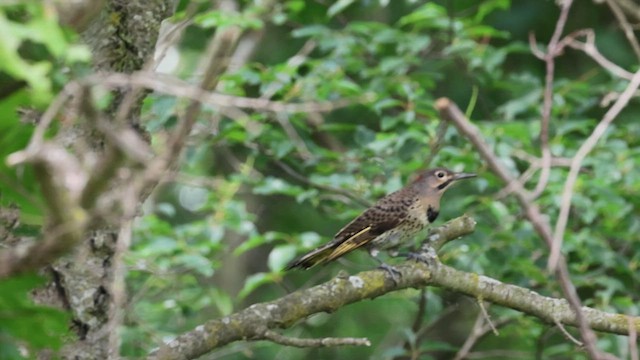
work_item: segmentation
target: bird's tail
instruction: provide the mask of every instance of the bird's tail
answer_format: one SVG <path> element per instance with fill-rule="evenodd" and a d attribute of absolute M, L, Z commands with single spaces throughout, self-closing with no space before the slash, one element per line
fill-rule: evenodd
<path fill-rule="evenodd" d="M 289 270 L 295 268 L 300 268 L 307 269 L 316 265 L 325 263 L 329 258 L 329 256 L 333 253 L 335 245 L 330 243 L 329 243 L 314 250 L 290 262 L 284 270 Z"/>

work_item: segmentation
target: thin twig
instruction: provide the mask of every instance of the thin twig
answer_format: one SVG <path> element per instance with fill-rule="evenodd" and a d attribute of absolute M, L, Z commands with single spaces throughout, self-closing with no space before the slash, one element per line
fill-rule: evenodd
<path fill-rule="evenodd" d="M 499 333 L 492 321 L 484 305 L 484 301 L 480 298 L 478 298 L 477 301 L 479 306 L 481 310 L 481 314 L 485 317 L 487 323 L 495 335 L 498 337 Z"/>
<path fill-rule="evenodd" d="M 561 199 L 560 210 L 554 233 L 548 264 L 548 269 L 555 270 L 559 261 L 560 255 L 560 251 L 568 219 L 573 193 L 573 189 L 578 176 L 581 165 L 588 153 L 592 151 L 598 141 L 604 134 L 611 123 L 625 107 L 640 85 L 640 70 L 634 74 L 631 81 L 621 95 L 610 109 L 605 114 L 600 122 L 589 137 L 585 141 L 578 150 L 573 159 L 565 185 Z"/>
<path fill-rule="evenodd" d="M 87 176 L 77 160 L 64 149 L 54 143 L 44 142 L 31 150 L 34 154 L 24 155 L 28 150 L 12 154 L 7 162 L 18 162 L 19 158 L 12 161 L 12 157 L 23 158 L 32 164 L 36 176 L 40 181 L 45 206 L 48 216 L 48 224 L 43 233 L 43 240 L 36 242 L 29 242 L 21 244 L 15 247 L 0 251 L 0 279 L 9 277 L 17 273 L 33 270 L 48 264 L 67 252 L 82 239 L 87 226 L 89 217 L 86 211 L 78 205 L 81 192 L 86 182 Z"/>
<path fill-rule="evenodd" d="M 637 57 L 640 61 L 640 45 L 637 38 L 635 36 L 634 31 L 632 27 L 629 23 L 624 13 L 617 3 L 613 0 L 606 0 L 607 5 L 609 6 L 616 17 L 622 28 L 625 35 Z"/>
<path fill-rule="evenodd" d="M 543 96 L 543 102 L 541 122 L 540 138 L 542 159 L 541 174 L 538 182 L 531 195 L 534 198 L 538 197 L 546 188 L 549 178 L 551 166 L 551 153 L 549 145 L 549 127 L 553 102 L 553 87 L 555 67 L 555 58 L 562 52 L 563 46 L 559 42 L 561 36 L 564 29 L 573 0 L 564 0 L 562 3 L 561 11 L 553 34 L 549 42 L 544 59 L 546 68 L 545 85 Z"/>
<path fill-rule="evenodd" d="M 554 323 L 557 327 L 563 334 L 566 338 L 581 348 L 584 344 L 583 343 L 571 335 L 565 328 L 562 324 L 561 322 L 556 319 L 553 319 Z"/>
<path fill-rule="evenodd" d="M 536 40 L 535 35 L 532 31 L 528 34 L 528 38 L 529 46 L 531 51 L 534 56 L 543 61 L 545 57 L 545 53 L 541 50 L 539 48 Z"/>
<path fill-rule="evenodd" d="M 317 189 L 341 195 L 357 203 L 366 207 L 370 207 L 372 203 L 361 197 L 354 194 L 353 192 L 338 188 L 327 185 L 319 184 L 310 180 L 305 176 L 297 172 L 287 164 L 278 159 L 273 159 L 273 162 L 280 168 L 292 177 L 298 181 Z"/>
<path fill-rule="evenodd" d="M 153 73 L 138 72 L 130 75 L 117 73 L 103 74 L 88 77 L 83 81 L 104 86 L 126 87 L 134 85 L 143 86 L 158 92 L 195 101 L 208 105 L 218 107 L 235 107 L 274 112 L 298 113 L 317 112 L 327 112 L 355 104 L 373 100 L 373 95 L 369 94 L 353 99 L 341 99 L 333 101 L 317 102 L 304 102 L 296 103 L 244 97 L 223 94 L 205 91 L 200 88 L 172 76 Z"/>
<path fill-rule="evenodd" d="M 593 59 L 597 64 L 617 77 L 629 80 L 633 77 L 633 73 L 629 72 L 607 59 L 600 53 L 595 45 L 595 34 L 592 29 L 587 29 L 582 31 L 582 35 L 586 38 L 586 42 L 581 42 L 575 39 L 571 39 L 568 43 L 569 47 L 582 51 Z"/>
<path fill-rule="evenodd" d="M 296 68 L 303 64 L 306 60 L 309 54 L 315 49 L 317 44 L 314 40 L 308 40 L 300 49 L 296 54 L 287 60 L 286 66 L 289 68 Z M 270 84 L 264 91 L 260 98 L 263 99 L 271 99 L 285 83 L 284 81 L 275 81 Z"/>
<path fill-rule="evenodd" d="M 311 160 L 314 156 L 310 151 L 302 138 L 291 123 L 287 114 L 288 113 L 280 112 L 275 114 L 276 121 L 278 122 L 294 145 L 297 151 L 301 158 L 305 160 Z"/>
<path fill-rule="evenodd" d="M 504 326 L 513 320 L 513 318 L 503 318 L 498 320 L 495 325 L 491 324 L 486 326 L 484 323 L 485 316 L 481 313 L 479 313 L 476 318 L 476 320 L 467 338 L 462 346 L 456 354 L 453 360 L 461 360 L 467 358 L 471 350 L 478 342 L 481 339 L 496 328 Z"/>
<path fill-rule="evenodd" d="M 501 199 L 507 196 L 512 193 L 515 187 L 519 187 L 524 188 L 524 185 L 530 180 L 540 167 L 533 164 L 526 169 L 519 177 L 512 182 L 503 187 L 501 190 L 496 193 L 495 198 L 497 199 Z"/>
<path fill-rule="evenodd" d="M 469 353 L 473 347 L 476 343 L 480 336 L 483 325 L 484 320 L 484 316 L 480 312 L 477 316 L 469 335 L 452 360 L 461 360 L 465 358 Z"/>
<path fill-rule="evenodd" d="M 532 178 L 535 173 L 542 167 L 542 160 L 523 151 L 515 151 L 512 156 L 529 162 L 530 166 L 519 177 L 516 182 L 520 184 L 522 188 L 527 181 Z M 571 159 L 558 157 L 552 157 L 550 167 L 570 167 L 571 163 Z M 495 195 L 497 199 L 503 198 L 510 194 L 513 190 L 511 185 L 507 185 Z"/>
<path fill-rule="evenodd" d="M 28 145 L 26 149 L 21 152 L 25 156 L 23 157 L 14 158 L 14 160 L 7 160 L 7 163 L 11 166 L 27 161 L 28 161 L 29 156 L 33 156 L 41 146 L 44 141 L 46 131 L 57 115 L 69 100 L 71 98 L 80 91 L 82 87 L 77 82 L 71 82 L 64 86 L 61 92 L 56 97 L 48 107 L 44 114 L 40 118 L 37 126 L 33 133 Z"/>
<path fill-rule="evenodd" d="M 197 120 L 202 110 L 202 102 L 196 99 L 208 92 L 214 90 L 227 67 L 232 53 L 243 31 L 237 26 L 227 26 L 218 30 L 209 42 L 198 68 L 203 70 L 203 75 L 199 87 L 195 88 L 192 94 L 195 97 L 187 107 L 176 128 L 170 136 L 165 147 L 166 151 L 155 158 L 147 167 L 145 172 L 137 182 L 137 187 L 142 196 L 149 193 L 159 183 L 159 179 L 166 175 L 167 171 L 175 168 L 185 146 L 186 140 Z M 232 1 L 220 1 L 218 7 L 231 11 L 238 5 Z"/>
<path fill-rule="evenodd" d="M 297 347 L 324 347 L 347 346 L 371 346 L 370 341 L 366 338 L 335 338 L 305 339 L 289 337 L 284 336 L 272 330 L 265 330 L 262 335 L 263 339 L 271 341 L 281 345 Z"/>
<path fill-rule="evenodd" d="M 617 0 L 619 6 L 620 5 L 628 15 L 636 18 L 636 21 L 640 21 L 640 4 L 639 4 L 633 0 Z"/>
<path fill-rule="evenodd" d="M 424 319 L 425 311 L 426 313 L 427 295 L 426 288 L 421 288 L 418 303 L 418 310 L 415 317 L 412 325 L 411 330 L 414 335 L 413 337 L 407 337 L 403 348 L 411 354 L 411 360 L 415 360 L 419 358 L 420 353 L 419 349 L 416 348 L 416 344 L 420 343 L 419 338 L 419 333 L 421 332 Z"/>

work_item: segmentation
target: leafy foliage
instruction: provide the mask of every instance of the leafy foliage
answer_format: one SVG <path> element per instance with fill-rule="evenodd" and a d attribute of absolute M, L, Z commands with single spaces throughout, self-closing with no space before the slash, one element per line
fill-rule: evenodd
<path fill-rule="evenodd" d="M 439 222 L 469 212 L 478 222 L 476 233 L 446 247 L 440 259 L 449 265 L 554 296 L 561 296 L 557 281 L 545 271 L 548 250 L 511 196 L 498 196 L 505 186 L 487 169 L 471 144 L 451 127 L 444 126 L 432 104 L 443 95 L 460 105 L 510 172 L 521 176 L 540 156 L 539 134 L 545 73 L 543 63 L 531 54 L 526 33 L 533 31 L 541 43 L 551 36 L 558 12 L 554 2 L 487 0 L 479 2 L 351 1 L 323 2 L 287 1 L 265 8 L 263 2 L 243 2 L 242 11 L 233 16 L 210 9 L 200 9 L 178 48 L 180 60 L 176 75 L 188 79 L 208 37 L 216 27 L 239 26 L 260 38 L 250 61 L 224 75 L 217 89 L 228 94 L 301 104 L 353 99 L 353 105 L 323 114 L 304 112 L 284 114 L 254 109 L 205 109 L 174 183 L 165 184 L 145 206 L 145 215 L 137 220 L 133 245 L 127 257 L 129 302 L 122 348 L 123 356 L 141 357 L 160 342 L 203 323 L 206 319 L 225 316 L 250 304 L 274 299 L 298 288 L 312 286 L 344 270 L 352 272 L 376 266 L 365 254 L 351 254 L 342 262 L 304 272 L 283 273 L 286 262 L 330 239 L 339 228 L 378 198 L 401 187 L 419 169 L 435 166 L 479 172 L 480 178 L 449 191 L 444 199 Z M 570 221 L 563 247 L 575 285 L 584 304 L 617 313 L 640 314 L 640 296 L 631 290 L 640 285 L 640 237 L 640 126 L 636 120 L 639 109 L 635 99 L 585 161 L 574 193 Z M 311 318 L 286 333 L 301 337 L 364 336 L 373 342 L 372 348 L 294 349 L 268 343 L 237 343 L 213 355 L 228 358 L 411 358 L 450 358 L 462 346 L 479 311 L 475 301 L 437 289 L 404 291 Z M 0 157 L 25 147 L 32 129 L 18 121 L 16 106 L 43 107 L 66 79 L 61 65 L 74 63 L 83 50 L 36 5 L 0 8 L 0 29 L 15 36 L 0 43 L 0 73 L 26 86 L 0 102 Z M 580 52 L 568 50 L 556 60 L 550 144 L 554 158 L 571 158 L 606 111 L 603 99 L 623 90 L 628 82 L 615 78 Z M 583 358 L 556 328 L 508 309 L 490 308 L 492 318 L 505 321 L 498 338 L 488 334 L 474 347 L 479 351 L 501 350 L 516 357 Z M 25 293 L 37 284 L 31 277 L 0 284 L 0 345 L 19 339 L 36 348 L 59 346 L 50 333 L 63 332 L 59 325 L 66 319 L 59 313 L 29 304 Z M 612 41 L 605 46 L 619 64 L 637 66 L 637 61 L 611 16 L 595 17 L 578 15 L 603 11 L 603 5 L 583 2 L 570 18 L 568 31 L 588 27 Z M 33 224 L 41 224 L 33 175 L 0 164 L 1 205 L 16 204 Z M 162 145 L 166 130 L 173 128 L 185 102 L 153 93 L 145 101 L 143 118 L 156 146 Z M 537 201 L 554 225 L 568 167 L 552 167 L 549 183 Z M 626 357 L 627 339 L 599 333 L 599 348 Z M 26 59 L 17 49 L 26 42 L 38 42 L 47 55 L 45 60 Z M 532 190 L 539 179 L 539 171 L 524 185 Z M 42 326 L 35 324 L 36 315 L 47 319 Z M 10 309 L 22 318 L 2 316 Z M 14 19 L 25 16 L 31 20 L 19 23 Z M 174 18 L 185 18 L 184 8 Z"/>
<path fill-rule="evenodd" d="M 43 222 L 43 215 L 41 197 L 32 170 L 24 167 L 10 168 L 4 161 L 8 155 L 26 147 L 33 128 L 24 122 L 35 118 L 30 113 L 36 113 L 50 102 L 62 83 L 68 80 L 69 65 L 81 64 L 90 57 L 85 47 L 75 43 L 75 37 L 60 27 L 54 14 L 35 1 L 17 4 L 0 4 L 0 30 L 4 35 L 0 41 L 0 110 L 0 159 L 0 208 L 20 208 L 20 218 L 16 226 L 0 221 L 3 235 L 13 232 L 17 236 L 35 236 Z M 45 284 L 43 279 L 32 274 L 0 281 L 0 358 L 13 359 L 40 349 L 59 349 L 68 331 L 70 317 L 66 312 L 33 304 L 28 294 L 36 287 Z"/>
<path fill-rule="evenodd" d="M 68 331 L 69 315 L 61 310 L 34 305 L 29 297 L 30 291 L 37 286 L 41 286 L 45 283 L 43 278 L 33 275 L 25 275 L 0 282 L 0 291 L 3 295 L 0 299 L 0 345 L 0 354 L 4 358 L 19 358 L 19 352 L 15 345 L 17 340 L 24 341 L 22 347 L 30 350 L 48 348 L 57 349 L 63 344 L 64 336 Z"/>

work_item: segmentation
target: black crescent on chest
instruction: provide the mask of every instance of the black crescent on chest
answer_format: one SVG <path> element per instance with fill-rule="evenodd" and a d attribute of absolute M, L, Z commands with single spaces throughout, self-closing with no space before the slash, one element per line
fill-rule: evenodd
<path fill-rule="evenodd" d="M 439 214 L 439 211 L 435 209 L 431 206 L 428 206 L 426 214 L 427 214 L 427 218 L 429 222 L 429 223 L 433 223 L 437 218 Z"/>

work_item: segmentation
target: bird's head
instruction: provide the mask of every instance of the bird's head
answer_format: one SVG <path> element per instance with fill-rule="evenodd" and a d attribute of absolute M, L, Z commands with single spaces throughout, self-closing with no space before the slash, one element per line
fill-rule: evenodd
<path fill-rule="evenodd" d="M 434 168 L 436 169 L 427 170 L 420 173 L 413 182 L 413 184 L 418 185 L 421 190 L 434 194 L 442 194 L 450 185 L 459 180 L 475 177 L 477 174 L 469 173 L 463 173 L 461 172 L 457 173 L 444 168 Z"/>

